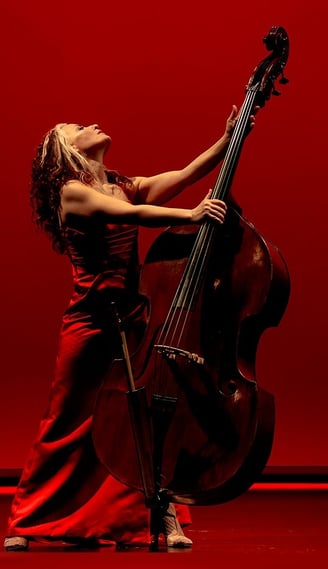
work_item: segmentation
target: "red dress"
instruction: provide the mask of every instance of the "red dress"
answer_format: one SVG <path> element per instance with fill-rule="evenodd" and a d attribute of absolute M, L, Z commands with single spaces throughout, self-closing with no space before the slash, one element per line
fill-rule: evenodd
<path fill-rule="evenodd" d="M 73 270 L 74 293 L 63 318 L 57 362 L 47 410 L 40 425 L 38 434 L 27 460 L 15 495 L 9 520 L 7 536 L 25 536 L 31 539 L 46 538 L 68 541 L 80 538 L 87 538 L 109 542 L 134 545 L 149 543 L 149 510 L 145 507 L 143 494 L 122 484 L 111 476 L 98 458 L 92 441 L 92 421 L 95 402 L 105 375 L 118 347 L 118 336 L 109 307 L 112 300 L 116 301 L 124 316 L 142 324 L 143 307 L 138 302 L 137 288 L 138 284 L 137 228 L 129 225 L 106 225 L 86 219 L 78 230 L 67 227 L 63 230 Z M 177 505 L 177 512 L 181 526 L 190 523 L 189 507 Z"/>

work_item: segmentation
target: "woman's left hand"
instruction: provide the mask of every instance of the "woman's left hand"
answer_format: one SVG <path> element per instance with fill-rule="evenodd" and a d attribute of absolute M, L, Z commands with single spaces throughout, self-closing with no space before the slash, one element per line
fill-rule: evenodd
<path fill-rule="evenodd" d="M 228 138 L 231 138 L 234 129 L 237 121 L 239 117 L 240 112 L 238 112 L 237 106 L 233 104 L 231 113 L 228 118 L 226 123 L 226 127 L 225 134 Z M 259 106 L 255 106 L 253 110 L 253 113 L 250 115 L 248 128 L 247 129 L 246 134 L 248 134 L 253 127 L 255 123 L 255 114 L 256 114 L 260 107 Z"/>

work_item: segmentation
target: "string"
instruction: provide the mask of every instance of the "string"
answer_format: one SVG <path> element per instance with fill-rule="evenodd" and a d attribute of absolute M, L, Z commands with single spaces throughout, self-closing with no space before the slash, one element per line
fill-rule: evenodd
<path fill-rule="evenodd" d="M 218 228 L 208 221 L 203 224 L 198 233 L 182 278 L 173 300 L 158 340 L 159 345 L 179 347 L 192 307 L 197 299 L 211 248 Z M 237 165 L 249 119 L 253 106 L 259 83 L 248 90 L 236 124 L 218 177 L 212 192 L 211 199 L 216 199 L 226 200 Z"/>

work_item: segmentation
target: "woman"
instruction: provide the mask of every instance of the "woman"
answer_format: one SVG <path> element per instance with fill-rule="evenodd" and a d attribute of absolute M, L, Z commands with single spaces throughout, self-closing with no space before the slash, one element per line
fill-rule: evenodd
<path fill-rule="evenodd" d="M 218 224 L 225 222 L 226 204 L 218 199 L 209 200 L 210 192 L 196 207 L 189 209 L 166 207 L 161 205 L 210 172 L 223 158 L 237 119 L 237 108 L 233 106 L 223 136 L 211 147 L 182 169 L 148 177 L 128 178 L 106 168 L 103 160 L 112 140 L 96 124 L 85 127 L 77 124 L 57 124 L 45 137 L 33 162 L 31 200 L 37 224 L 48 233 L 56 250 L 67 255 L 72 263 L 74 292 L 63 318 L 59 351 L 48 406 L 22 474 L 12 506 L 5 546 L 7 550 L 28 549 L 29 540 L 60 540 L 67 543 L 140 545 L 149 543 L 149 509 L 145 506 L 143 493 L 124 486 L 110 475 L 97 456 L 92 439 L 92 419 L 96 398 L 103 379 L 119 347 L 114 319 L 109 307 L 114 300 L 123 318 L 137 329 L 145 326 L 144 308 L 138 297 L 138 271 L 137 226 L 162 226 L 203 222 L 209 219 Z M 192 543 L 184 534 L 181 527 L 190 523 L 189 509 L 184 506 L 177 506 L 177 514 L 172 503 L 163 519 L 163 532 L 168 547 L 190 547 Z M 255 123 L 252 115 L 250 126 Z"/>

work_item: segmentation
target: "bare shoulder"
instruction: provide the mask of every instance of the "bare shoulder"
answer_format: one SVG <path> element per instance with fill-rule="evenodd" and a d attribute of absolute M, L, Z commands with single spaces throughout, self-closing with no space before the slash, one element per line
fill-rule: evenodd
<path fill-rule="evenodd" d="M 63 222 L 66 222 L 70 218 L 78 216 L 88 216 L 92 215 L 95 209 L 96 209 L 94 203 L 98 193 L 90 186 L 84 184 L 77 180 L 71 180 L 62 185 L 61 198 L 61 213 Z"/>
<path fill-rule="evenodd" d="M 130 179 L 132 183 L 133 192 L 137 193 L 139 189 L 142 178 L 141 176 L 133 176 L 135 177 L 131 177 Z"/>
<path fill-rule="evenodd" d="M 143 177 L 141 176 L 135 176 L 131 178 L 131 180 L 135 190 L 137 190 L 139 188 L 140 184 L 143 179 Z"/>
<path fill-rule="evenodd" d="M 144 187 L 146 184 L 146 180 L 149 179 L 145 176 L 136 176 L 130 179 L 132 180 L 135 197 L 134 199 L 135 203 L 143 203 L 144 201 L 145 196 L 143 195 L 144 193 Z"/>
<path fill-rule="evenodd" d="M 84 184 L 77 180 L 70 180 L 62 186 L 62 199 L 65 201 L 83 201 L 87 199 L 91 192 L 94 193 L 94 189 L 90 186 Z"/>

